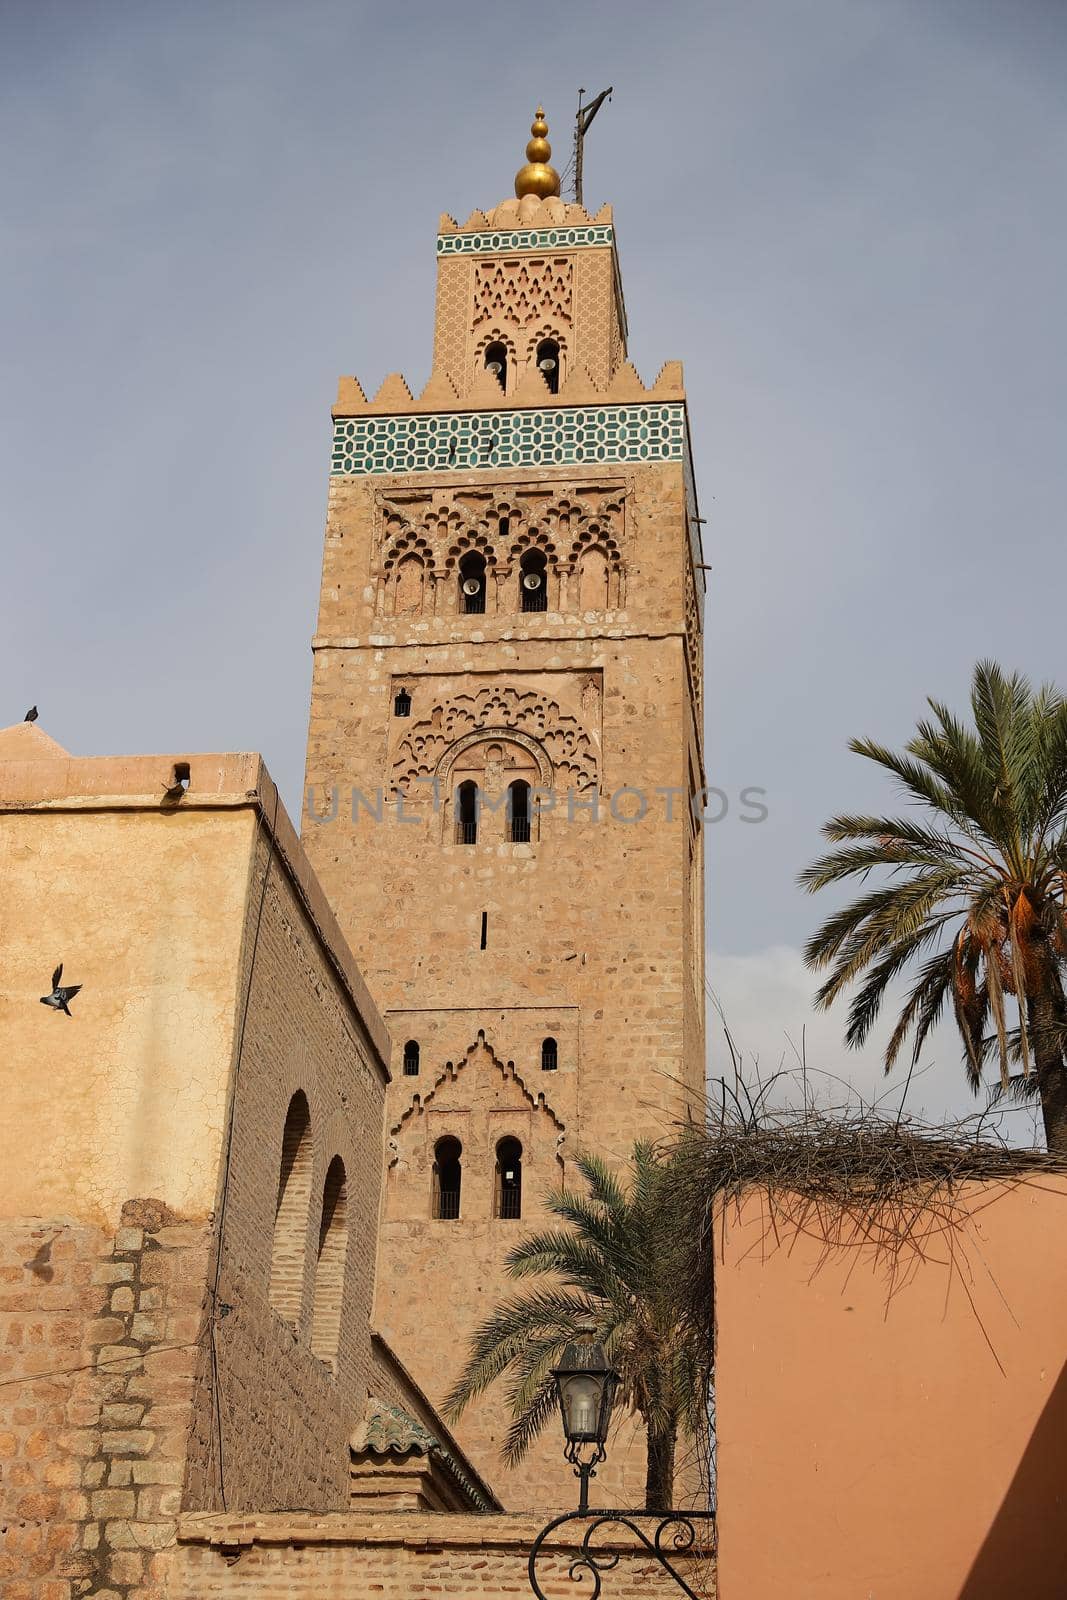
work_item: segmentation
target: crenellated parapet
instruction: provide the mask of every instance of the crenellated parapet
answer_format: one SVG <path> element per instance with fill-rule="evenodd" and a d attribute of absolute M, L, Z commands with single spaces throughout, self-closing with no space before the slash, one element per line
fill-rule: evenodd
<path fill-rule="evenodd" d="M 603 385 L 597 383 L 586 369 L 580 367 L 565 374 L 556 393 L 552 394 L 543 375 L 534 367 L 528 367 L 511 393 L 505 392 L 498 377 L 482 369 L 463 396 L 447 373 L 435 370 L 417 396 L 401 373 L 388 374 L 370 399 L 356 377 L 340 377 L 334 419 L 364 416 L 410 415 L 431 412 L 578 406 L 608 403 L 685 400 L 682 362 L 666 361 L 651 385 L 646 385 L 631 361 L 625 361 Z"/>
<path fill-rule="evenodd" d="M 471 236 L 501 230 L 517 234 L 510 244 L 512 248 L 538 248 L 538 234 L 566 230 L 613 230 L 613 211 L 610 204 L 603 205 L 592 217 L 581 204 L 564 202 L 558 195 L 544 199 L 531 195 L 520 198 L 510 198 L 488 211 L 474 210 L 462 225 L 446 212 L 441 214 L 438 230 L 439 253 L 442 239 L 459 236 L 459 244 L 467 248 Z M 599 238 L 588 242 L 609 242 Z"/>

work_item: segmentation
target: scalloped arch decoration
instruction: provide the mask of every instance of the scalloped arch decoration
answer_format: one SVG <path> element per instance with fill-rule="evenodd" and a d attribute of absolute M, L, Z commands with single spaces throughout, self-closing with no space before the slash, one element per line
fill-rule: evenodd
<path fill-rule="evenodd" d="M 526 341 L 526 359 L 528 363 L 533 360 L 538 347 L 544 340 L 551 340 L 558 345 L 562 356 L 566 358 L 568 351 L 568 342 L 566 333 L 553 323 L 547 323 L 531 334 Z"/>
<path fill-rule="evenodd" d="M 485 729 L 475 730 L 463 736 L 446 749 L 438 763 L 436 774 L 445 790 L 449 789 L 452 769 L 461 756 L 473 746 L 484 743 L 493 743 L 517 745 L 533 758 L 538 768 L 538 780 L 541 787 L 549 787 L 552 782 L 553 772 L 552 763 L 543 745 L 531 735 L 506 728 L 490 727 Z"/>
<path fill-rule="evenodd" d="M 542 782 L 547 786 L 554 784 L 580 793 L 597 789 L 599 771 L 598 752 L 589 733 L 577 718 L 564 712 L 557 703 L 544 694 L 507 687 L 482 690 L 473 695 L 460 695 L 435 707 L 406 732 L 393 761 L 392 778 L 396 788 L 405 789 L 415 778 L 438 776 L 449 770 L 458 750 L 485 739 L 510 739 L 521 744 L 534 756 L 541 769 L 545 760 L 549 763 L 547 772 L 542 771 Z"/>
<path fill-rule="evenodd" d="M 401 560 L 411 555 L 418 555 L 431 575 L 436 569 L 435 557 L 432 545 L 416 528 L 408 526 L 407 530 L 392 540 L 383 553 L 382 568 L 384 575 L 389 576 Z"/>
<path fill-rule="evenodd" d="M 557 1151 L 565 1131 L 565 1125 L 553 1108 L 543 1090 L 533 1092 L 516 1069 L 514 1061 L 501 1059 L 487 1040 L 482 1029 L 459 1062 L 448 1061 L 426 1093 L 416 1093 L 407 1107 L 389 1131 L 389 1167 L 395 1166 L 399 1158 L 399 1139 L 405 1133 L 410 1122 L 424 1115 L 428 1107 L 447 1084 L 454 1082 L 461 1073 L 475 1062 L 488 1064 L 508 1082 L 514 1083 L 524 1100 L 532 1110 L 542 1113 L 550 1122 L 557 1137 L 555 1141 Z"/>
<path fill-rule="evenodd" d="M 598 548 L 603 552 L 608 563 L 619 571 L 622 567 L 622 556 L 617 543 L 605 526 L 597 520 L 590 520 L 579 532 L 571 544 L 568 556 L 568 565 L 573 571 L 586 553 Z"/>
<path fill-rule="evenodd" d="M 497 555 L 489 535 L 473 525 L 469 525 L 449 548 L 445 555 L 443 564 L 445 573 L 451 573 L 465 554 L 474 551 L 484 555 L 487 569 L 493 569 L 497 563 Z"/>

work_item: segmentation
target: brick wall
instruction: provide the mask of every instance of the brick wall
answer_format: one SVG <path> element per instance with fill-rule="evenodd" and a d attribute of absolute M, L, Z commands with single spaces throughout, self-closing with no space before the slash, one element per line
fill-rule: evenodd
<path fill-rule="evenodd" d="M 260 836 L 249 897 L 239 992 L 249 995 L 239 1045 L 232 1133 L 225 1176 L 215 1355 L 219 1411 L 213 1405 L 211 1373 L 204 1373 L 191 1443 L 187 1503 L 192 1509 L 301 1507 L 336 1511 L 348 1504 L 348 1436 L 363 1415 L 372 1367 L 369 1320 L 379 1208 L 381 1129 L 386 1081 L 374 1050 L 284 866 L 265 833 Z M 320 1324 L 328 1296 L 339 1311 L 340 1341 L 333 1361 L 313 1348 L 320 1227 L 327 1172 L 338 1157 L 345 1167 L 345 1247 L 342 1276 L 327 1244 L 319 1285 Z M 309 1119 L 301 1160 L 306 1166 L 294 1207 L 283 1208 L 290 1238 L 284 1299 L 271 1292 L 275 1216 L 287 1112 L 296 1093 L 305 1096 Z"/>
<path fill-rule="evenodd" d="M 527 1574 L 528 1553 L 544 1522 L 531 1516 L 466 1517 L 401 1513 L 318 1518 L 283 1516 L 242 1519 L 186 1518 L 181 1525 L 181 1544 L 167 1553 L 165 1567 L 167 1600 L 321 1600 L 368 1600 L 375 1595 L 399 1600 L 433 1600 L 442 1595 L 461 1600 L 502 1600 L 531 1595 Z M 616 1543 L 601 1534 L 594 1547 L 620 1557 L 603 1584 L 613 1600 L 676 1600 L 681 1590 L 660 1566 L 628 1536 Z M 538 1565 L 539 1579 L 548 1596 L 579 1598 L 590 1593 L 589 1572 L 581 1583 L 567 1577 L 576 1545 L 560 1543 Z M 693 1556 L 678 1555 L 677 1567 L 697 1596 L 710 1600 L 716 1595 L 714 1556 L 706 1552 Z"/>

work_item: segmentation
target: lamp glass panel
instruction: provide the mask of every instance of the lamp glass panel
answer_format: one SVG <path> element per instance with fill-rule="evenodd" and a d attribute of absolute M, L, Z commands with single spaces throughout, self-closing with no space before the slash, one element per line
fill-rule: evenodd
<path fill-rule="evenodd" d="M 563 1381 L 561 1396 L 567 1436 L 572 1440 L 596 1440 L 599 1435 L 600 1410 L 603 1385 L 603 1378 L 586 1374 L 578 1374 Z"/>

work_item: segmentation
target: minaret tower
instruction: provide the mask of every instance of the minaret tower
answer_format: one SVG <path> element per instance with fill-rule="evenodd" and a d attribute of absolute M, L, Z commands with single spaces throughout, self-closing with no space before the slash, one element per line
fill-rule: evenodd
<path fill-rule="evenodd" d="M 369 401 L 354 377 L 339 381 L 307 761 L 306 848 L 394 1039 L 376 1313 L 378 1329 L 436 1404 L 455 1380 L 471 1330 L 513 1286 L 502 1267 L 524 1230 L 544 1222 L 543 1191 L 574 1182 L 573 1155 L 586 1148 L 623 1163 L 635 1139 L 665 1133 L 704 1084 L 703 869 L 700 796 L 703 578 L 681 364 L 669 361 L 647 389 L 631 363 L 612 213 L 563 202 L 540 108 L 512 198 L 462 224 L 440 218 L 433 372 L 418 397 L 393 373 Z M 502 1396 L 490 1394 L 456 1430 L 509 1507 L 563 1505 L 573 1492 L 555 1429 L 512 1474 L 502 1471 L 497 1451 L 506 1425 Z M 605 1504 L 640 1504 L 645 1467 L 642 1429 L 627 1418 L 599 1479 Z"/>

